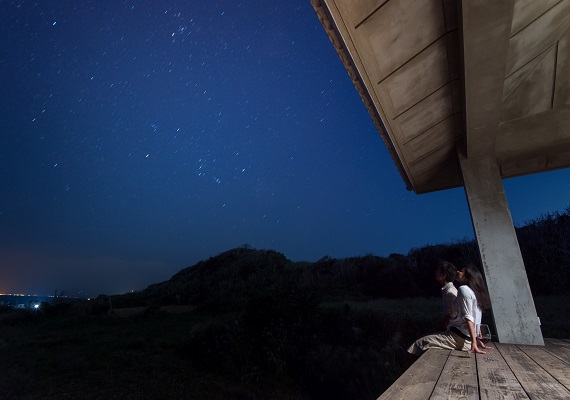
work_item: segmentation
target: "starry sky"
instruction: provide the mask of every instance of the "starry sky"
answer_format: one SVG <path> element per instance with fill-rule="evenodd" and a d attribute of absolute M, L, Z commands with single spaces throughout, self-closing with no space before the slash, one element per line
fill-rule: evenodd
<path fill-rule="evenodd" d="M 337 257 L 407 253 L 411 248 L 474 237 L 463 188 L 418 196 L 407 190 L 367 112 L 308 0 L 276 0 L 269 5 L 251 1 L 55 1 L 0 1 L 0 293 L 52 294 L 55 289 L 64 289 L 71 295 L 117 294 L 166 280 L 179 270 L 244 243 L 256 248 L 278 250 L 294 261 L 314 261 L 326 255 Z M 570 206 L 570 169 L 504 181 L 515 224 Z"/>

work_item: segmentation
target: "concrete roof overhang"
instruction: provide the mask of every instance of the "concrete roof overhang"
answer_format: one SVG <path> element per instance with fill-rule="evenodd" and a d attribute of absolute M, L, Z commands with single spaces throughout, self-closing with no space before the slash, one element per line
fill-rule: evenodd
<path fill-rule="evenodd" d="M 469 158 L 495 158 L 502 178 L 552 170 L 570 166 L 570 0 L 310 0 L 316 12 L 370 113 L 408 188 L 420 194 L 464 185 L 457 153 Z"/>

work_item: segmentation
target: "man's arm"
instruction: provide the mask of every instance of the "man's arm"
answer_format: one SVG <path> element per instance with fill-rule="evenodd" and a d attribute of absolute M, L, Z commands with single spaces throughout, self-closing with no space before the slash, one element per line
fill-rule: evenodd
<path fill-rule="evenodd" d="M 457 314 L 457 310 L 454 307 L 454 301 L 456 300 L 457 294 L 449 291 L 444 293 L 443 297 L 444 303 L 444 310 L 445 314 L 439 325 L 438 330 L 443 331 L 447 330 L 448 325 L 451 319 Z"/>

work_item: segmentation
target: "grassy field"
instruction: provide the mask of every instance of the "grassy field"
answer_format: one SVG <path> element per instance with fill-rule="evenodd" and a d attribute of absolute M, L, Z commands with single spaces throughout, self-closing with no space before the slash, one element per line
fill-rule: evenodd
<path fill-rule="evenodd" d="M 537 310 L 537 313 L 541 321 L 541 328 L 544 337 L 570 339 L 570 296 L 541 296 L 535 298 L 535 306 Z"/>
<path fill-rule="evenodd" d="M 307 398 L 291 391 L 289 387 L 265 382 L 251 384 L 237 382 L 216 374 L 210 374 L 197 368 L 183 351 L 190 330 L 202 323 L 201 317 L 191 314 L 159 314 L 126 318 L 84 316 L 60 317 L 48 320 L 34 319 L 15 321 L 8 325 L 4 319 L 0 335 L 0 366 L 3 376 L 0 380 L 0 398 L 5 399 L 258 399 L 264 398 L 285 399 L 300 399 Z"/>
<path fill-rule="evenodd" d="M 433 330 L 439 311 L 439 298 L 420 299 L 415 298 L 402 300 L 348 301 L 329 302 L 319 307 L 321 333 L 311 339 L 312 346 L 306 354 L 311 360 L 308 380 L 322 380 L 321 386 L 299 379 L 287 379 L 292 375 L 282 371 L 266 375 L 250 366 L 244 372 L 239 371 L 240 356 L 246 358 L 248 349 L 232 349 L 242 345 L 238 335 L 224 334 L 225 346 L 208 361 L 211 343 L 217 343 L 217 337 L 195 336 L 196 332 L 211 332 L 215 336 L 219 331 L 206 329 L 212 326 L 233 327 L 240 316 L 236 314 L 213 318 L 196 312 L 183 314 L 149 313 L 125 318 L 85 315 L 77 313 L 48 317 L 37 314 L 17 314 L 10 312 L 0 313 L 0 372 L 0 399 L 278 399 L 306 399 L 335 398 L 334 393 L 354 394 L 353 398 L 374 398 L 409 365 L 409 359 L 402 359 L 403 350 L 415 337 Z M 536 307 L 541 318 L 543 332 L 546 337 L 570 338 L 570 296 L 536 297 Z M 353 365 L 360 365 L 362 371 L 349 378 L 343 366 L 354 369 Z M 327 392 L 326 387 L 332 383 L 349 389 Z M 226 366 L 216 364 L 225 362 L 224 352 L 228 350 Z M 266 331 L 272 335 L 282 331 L 276 329 Z M 265 341 L 260 346 L 276 341 Z"/>

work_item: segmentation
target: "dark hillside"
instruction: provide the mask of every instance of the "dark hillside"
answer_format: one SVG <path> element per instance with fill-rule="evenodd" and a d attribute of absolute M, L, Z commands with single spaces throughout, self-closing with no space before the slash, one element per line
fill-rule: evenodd
<path fill-rule="evenodd" d="M 151 286 L 145 290 L 150 298 L 161 304 L 191 304 L 214 313 L 233 311 L 240 309 L 252 295 L 262 292 L 278 282 L 283 276 L 287 267 L 291 267 L 292 263 L 283 254 L 269 250 L 255 250 L 243 247 L 231 250 L 182 270 L 176 274 L 168 281 Z"/>
<path fill-rule="evenodd" d="M 451 243 L 426 246 L 411 250 L 407 255 L 391 254 L 388 258 L 371 255 L 341 259 L 336 259 L 326 256 L 315 262 L 292 262 L 281 253 L 271 250 L 257 250 L 246 246 L 230 250 L 177 272 L 170 280 L 152 285 L 141 292 L 112 297 L 114 307 L 191 304 L 211 313 L 221 313 L 240 310 L 253 298 L 292 286 L 298 290 L 310 290 L 324 299 L 350 299 L 369 300 L 379 298 L 401 298 L 423 296 L 439 296 L 439 289 L 433 279 L 433 268 L 441 260 L 447 260 L 457 265 L 473 264 L 480 267 L 477 245 L 474 240 L 464 240 Z M 569 294 L 570 287 L 570 207 L 563 212 L 544 215 L 516 229 L 531 288 L 534 295 Z"/>

